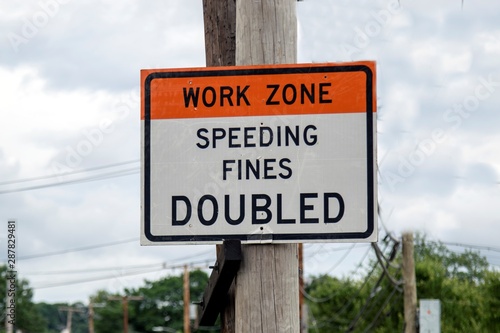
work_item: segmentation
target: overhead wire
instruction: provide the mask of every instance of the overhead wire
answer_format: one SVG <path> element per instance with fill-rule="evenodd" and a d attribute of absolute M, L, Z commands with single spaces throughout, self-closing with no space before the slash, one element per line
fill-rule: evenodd
<path fill-rule="evenodd" d="M 345 260 L 352 250 L 356 245 L 356 243 L 353 243 L 353 245 L 349 247 L 349 248 L 337 262 L 327 270 L 326 274 L 328 274 L 332 272 L 335 269 Z"/>
<path fill-rule="evenodd" d="M 138 275 L 150 273 L 162 270 L 160 267 L 160 269 L 156 268 L 156 269 L 143 270 L 126 273 L 116 274 L 97 277 L 73 280 L 61 282 L 57 282 L 49 283 L 44 285 L 34 286 L 30 289 L 38 290 L 39 289 L 43 289 L 70 285 L 83 283 L 92 282 L 127 276 Z"/>
<path fill-rule="evenodd" d="M 316 298 L 311 295 L 308 293 L 306 291 L 301 285 L 300 287 L 300 291 L 306 299 L 307 299 L 315 303 L 323 303 L 328 301 L 332 299 L 340 293 L 340 290 L 337 291 L 328 295 L 328 296 L 321 298 Z"/>
<path fill-rule="evenodd" d="M 451 246 L 455 246 L 459 247 L 475 249 L 480 250 L 490 251 L 495 252 L 500 252 L 500 248 L 489 246 L 477 245 L 460 243 L 456 242 L 439 242 L 442 243 L 444 245 Z"/>
<path fill-rule="evenodd" d="M 395 287 L 392 290 L 392 291 L 388 297 L 386 299 L 375 316 L 375 317 L 369 325 L 365 328 L 364 333 L 371 332 L 371 329 L 375 326 L 378 321 L 378 319 L 383 311 L 387 306 L 389 302 L 392 298 L 397 290 Z"/>
<path fill-rule="evenodd" d="M 115 163 L 94 167 L 79 170 L 64 172 L 59 174 L 55 174 L 43 176 L 34 177 L 18 179 L 14 180 L 0 182 L 0 186 L 4 185 L 8 185 L 27 182 L 34 181 L 63 177 L 68 175 L 72 175 L 100 170 L 118 166 L 121 166 L 141 162 L 138 158 L 137 160 L 133 160 Z"/>
<path fill-rule="evenodd" d="M 53 183 L 29 186 L 18 188 L 5 190 L 1 190 L 0 194 L 4 194 L 20 192 L 39 189 L 54 187 L 64 185 L 69 185 L 94 181 L 112 178 L 126 176 L 139 173 L 140 169 L 138 168 L 130 168 L 128 169 L 110 172 L 88 177 L 72 180 L 59 181 Z"/>
<path fill-rule="evenodd" d="M 308 293 L 305 289 L 306 288 L 301 288 L 300 291 L 307 299 L 315 303 L 321 303 L 326 302 L 332 299 L 339 293 L 335 292 L 328 295 L 322 298 L 316 298 Z M 369 252 L 370 248 L 368 247 L 366 252 L 365 252 L 356 268 L 352 273 L 351 275 L 353 275 L 357 274 L 357 272 L 362 266 L 363 261 L 365 260 Z M 353 247 L 352 246 L 348 248 L 347 247 L 348 251 L 346 255 L 345 253 L 343 257 L 345 257 L 348 255 L 350 251 Z M 338 263 L 342 262 L 345 258 L 341 258 L 337 263 Z M 330 271 L 332 270 L 334 269 L 330 269 Z"/>
<path fill-rule="evenodd" d="M 397 280 L 389 273 L 388 268 L 391 264 L 391 262 L 386 259 L 381 252 L 377 244 L 376 243 L 372 243 L 372 248 L 373 246 L 376 256 L 376 257 L 385 274 L 388 278 L 391 283 L 396 287 L 400 286 L 403 284 L 403 280 Z"/>
<path fill-rule="evenodd" d="M 157 263 L 138 265 L 121 266 L 109 267 L 91 268 L 71 270 L 64 270 L 42 271 L 37 271 L 27 272 L 23 271 L 23 274 L 28 275 L 66 275 L 91 273 L 102 272 L 117 270 L 139 269 L 143 269 L 155 267 L 162 267 L 164 268 L 168 266 L 168 262 L 161 262 Z M 192 259 L 201 255 L 205 255 L 209 252 L 205 251 L 202 253 L 198 253 L 190 256 L 186 256 L 181 258 L 172 259 L 170 262 L 174 262 L 183 261 L 187 259 Z M 202 260 L 207 261 L 212 260 L 212 257 L 211 259 Z"/>
<path fill-rule="evenodd" d="M 390 291 L 387 290 L 380 287 L 376 289 L 376 293 L 370 298 L 370 300 L 369 304 L 366 310 L 367 316 L 363 316 L 361 317 L 360 326 L 362 323 L 366 323 L 368 322 L 368 318 L 376 311 L 377 306 L 379 306 L 381 301 L 383 304 L 390 294 Z"/>
<path fill-rule="evenodd" d="M 375 295 L 377 295 L 380 284 L 383 280 L 384 276 L 386 276 L 384 269 L 377 281 L 372 288 L 371 291 L 360 310 L 355 317 L 351 322 L 348 330 L 351 331 L 355 328 L 359 321 L 362 317 L 364 312 L 366 311 Z M 393 252 L 397 251 L 399 242 L 394 242 L 391 252 L 390 259 L 395 259 L 396 255 Z M 395 288 L 399 287 L 393 283 L 393 287 Z M 368 282 L 368 279 L 364 280 Z M 384 266 L 383 264 L 382 262 L 382 266 Z M 381 262 L 376 262 L 379 263 Z"/>
<path fill-rule="evenodd" d="M 468 244 L 461 243 L 457 242 L 448 242 L 436 240 L 431 241 L 431 243 L 444 246 L 450 251 L 460 254 L 463 253 L 457 248 L 477 250 L 479 255 L 485 258 L 491 266 L 498 266 L 499 264 L 494 262 L 494 260 L 498 260 L 500 257 L 497 257 L 487 252 L 500 252 L 500 248 L 488 245 Z"/>
<path fill-rule="evenodd" d="M 391 231 L 389 231 L 384 221 L 384 219 L 381 214 L 382 212 L 381 204 L 377 202 L 377 212 L 381 225 L 385 232 L 387 237 L 391 238 L 392 241 L 396 242 L 398 241 Z M 389 214 L 389 218 L 392 216 L 394 209 L 392 208 Z"/>
<path fill-rule="evenodd" d="M 82 274 L 86 274 L 102 272 L 111 271 L 123 270 L 134 269 L 143 269 L 155 267 L 161 267 L 167 264 L 163 262 L 161 263 L 147 264 L 141 265 L 119 266 L 112 267 L 92 268 L 85 269 L 67 270 L 42 271 L 34 271 L 30 272 L 23 271 L 23 275 L 30 275 L 34 276 L 41 275 L 63 275 Z"/>
<path fill-rule="evenodd" d="M 130 272 L 122 272 L 118 274 L 106 275 L 101 276 L 82 279 L 73 280 L 58 282 L 54 282 L 40 285 L 32 287 L 31 289 L 43 289 L 64 286 L 85 283 L 92 282 L 117 278 L 128 276 L 138 275 L 152 273 L 159 271 L 166 270 L 173 270 L 182 268 L 187 265 L 192 268 L 196 268 L 201 269 L 208 268 L 208 260 L 200 260 L 187 264 L 169 265 L 162 265 L 161 267 L 152 269 L 143 269 L 135 270 L 135 269 Z M 206 264 L 202 266 L 195 266 L 202 264 Z"/>
<path fill-rule="evenodd" d="M 372 267 L 363 283 L 358 289 L 355 294 L 350 297 L 348 301 L 346 301 L 341 309 L 332 315 L 330 320 L 326 321 L 317 322 L 317 320 L 314 321 L 314 327 L 317 331 L 318 328 L 324 327 L 330 324 L 334 321 L 345 321 L 345 325 L 349 323 L 342 315 L 345 311 L 353 302 L 357 296 L 364 288 L 367 284 L 371 276 L 377 267 L 377 263 L 375 262 Z M 334 298 L 339 292 L 334 292 L 322 298 L 316 298 L 308 293 L 303 289 L 301 287 L 301 291 L 306 299 L 313 302 L 318 303 L 326 302 Z M 363 266 L 362 264 L 366 258 L 367 258 L 371 248 L 369 244 L 367 244 L 367 249 L 352 275 L 356 274 L 357 271 Z M 353 246 L 350 246 L 346 248 L 343 248 L 349 251 L 353 249 Z M 346 254 L 343 256 L 347 256 Z"/>
<path fill-rule="evenodd" d="M 75 252 L 85 251 L 90 250 L 106 247 L 118 245 L 133 242 L 138 242 L 140 238 L 136 237 L 135 238 L 117 241 L 105 243 L 86 246 L 81 247 L 50 252 L 38 254 L 34 254 L 19 256 L 16 258 L 19 260 L 27 260 L 32 259 L 52 256 L 65 254 Z"/>
<path fill-rule="evenodd" d="M 344 313 L 354 301 L 369 282 L 372 275 L 375 271 L 377 267 L 377 262 L 374 262 L 368 274 L 361 285 L 354 294 L 350 296 L 348 300 L 345 302 L 341 309 L 331 315 L 331 319 L 327 321 L 324 321 L 319 324 L 316 322 L 316 327 L 324 327 L 331 324 L 331 323 L 339 318 L 343 318 L 342 316 Z M 368 250 L 364 257 L 366 257 L 372 247 L 368 247 Z M 361 267 L 362 261 L 358 266 L 358 268 Z"/>
<path fill-rule="evenodd" d="M 369 311 L 368 310 L 371 305 L 369 304 L 373 303 L 375 297 L 378 297 L 380 289 L 379 288 L 379 284 L 381 283 L 383 275 L 382 274 L 378 281 L 377 282 L 373 287 L 370 293 L 362 306 L 354 318 L 350 323 L 348 327 L 347 331 L 353 331 L 356 327 L 358 323 L 362 318 L 364 313 Z"/>
<path fill-rule="evenodd" d="M 208 253 L 212 251 L 210 250 L 204 250 L 197 253 L 198 254 L 189 255 L 181 257 L 172 260 L 170 260 L 175 262 L 178 261 L 183 261 L 185 260 L 194 258 L 200 256 L 210 254 Z M 215 257 L 215 252 L 214 255 Z"/>
<path fill-rule="evenodd" d="M 305 257 L 308 258 L 314 257 L 319 254 L 323 254 L 333 252 L 337 252 L 351 249 L 351 245 L 343 247 L 333 247 L 329 249 L 325 249 L 325 247 L 322 243 L 317 249 L 315 249 L 313 253 L 306 253 Z M 365 247 L 363 246 L 369 247 L 370 245 L 366 243 L 357 243 L 356 247 L 360 248 Z M 307 247 L 304 247 L 305 250 L 309 249 L 311 246 Z"/>

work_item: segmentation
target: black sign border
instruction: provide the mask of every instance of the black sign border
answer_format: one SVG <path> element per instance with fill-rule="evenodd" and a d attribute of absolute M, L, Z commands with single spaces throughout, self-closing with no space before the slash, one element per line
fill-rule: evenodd
<path fill-rule="evenodd" d="M 373 235 L 375 223 L 375 216 L 374 159 L 374 137 L 373 122 L 374 112 L 373 107 L 374 75 L 371 69 L 365 65 L 336 65 L 314 66 L 307 66 L 282 67 L 231 69 L 211 69 L 195 71 L 154 72 L 146 76 L 144 84 L 144 109 L 145 113 L 144 122 L 144 181 L 144 204 L 143 208 L 144 234 L 149 241 L 155 243 L 220 243 L 225 240 L 240 240 L 244 242 L 256 242 L 263 241 L 267 242 L 278 241 L 282 243 L 289 240 L 290 243 L 306 241 L 353 240 L 365 239 Z M 319 73 L 337 73 L 340 72 L 364 72 L 366 76 L 366 88 L 367 168 L 367 228 L 364 232 L 297 234 L 269 234 L 259 235 L 237 234 L 193 235 L 177 235 L 173 236 L 163 235 L 152 235 L 151 230 L 150 179 L 151 163 L 150 141 L 151 121 L 151 96 L 150 92 L 152 81 L 158 79 L 207 77 L 240 76 L 267 75 L 296 74 Z"/>

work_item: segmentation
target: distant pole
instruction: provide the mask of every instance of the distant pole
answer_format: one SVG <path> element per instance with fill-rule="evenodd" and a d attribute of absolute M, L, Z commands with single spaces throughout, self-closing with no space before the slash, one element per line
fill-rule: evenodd
<path fill-rule="evenodd" d="M 79 308 L 71 307 L 63 306 L 65 307 L 59 307 L 59 311 L 65 311 L 69 314 L 67 314 L 66 333 L 71 333 L 72 327 L 72 316 L 73 312 L 84 312 L 84 310 Z"/>
<path fill-rule="evenodd" d="M 123 312 L 123 329 L 124 333 L 128 333 L 128 301 L 138 301 L 143 299 L 143 297 L 141 296 L 121 296 L 123 297 L 117 296 L 108 296 L 108 300 L 119 301 L 121 300 L 122 304 Z"/>
<path fill-rule="evenodd" d="M 67 322 L 66 326 L 67 332 L 65 333 L 71 333 L 72 325 L 72 315 L 73 311 L 69 309 L 67 317 Z"/>
<path fill-rule="evenodd" d="M 122 300 L 123 312 L 123 323 L 124 333 L 128 333 L 128 300 L 126 296 L 123 296 Z"/>
<path fill-rule="evenodd" d="M 184 333 L 190 333 L 190 290 L 189 273 L 189 269 L 187 265 L 184 266 L 183 286 L 183 290 L 184 314 Z"/>
<path fill-rule="evenodd" d="M 414 257 L 414 252 L 413 233 L 407 233 L 402 234 L 403 252 L 403 268 L 404 290 L 404 309 L 405 333 L 417 333 L 416 326 L 416 318 L 417 298 L 416 283 Z"/>
<path fill-rule="evenodd" d="M 291 332 L 296 333 L 300 332 L 299 313 L 299 294 L 298 249 L 297 244 L 280 244 L 278 245 L 246 245 L 242 247 L 243 257 L 242 263 L 236 278 L 235 295 L 235 332 Z M 296 0 L 250 0 L 236 2 L 236 65 L 279 64 L 296 63 L 297 55 L 297 35 Z"/>
<path fill-rule="evenodd" d="M 93 301 L 91 298 L 89 303 L 88 310 L 88 327 L 89 333 L 94 333 L 94 316 Z"/>

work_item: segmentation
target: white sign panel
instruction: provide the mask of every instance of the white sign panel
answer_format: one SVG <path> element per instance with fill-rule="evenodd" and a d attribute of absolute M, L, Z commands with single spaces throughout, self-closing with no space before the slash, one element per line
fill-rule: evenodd
<path fill-rule="evenodd" d="M 371 242 L 376 240 L 375 93 L 374 62 L 344 64 L 327 64 L 142 71 L 142 207 L 141 244 L 218 243 L 228 239 L 238 239 L 245 243 L 330 241 Z"/>
<path fill-rule="evenodd" d="M 440 333 L 440 321 L 441 313 L 440 300 L 432 299 L 422 299 L 420 301 L 419 324 L 419 333 Z"/>

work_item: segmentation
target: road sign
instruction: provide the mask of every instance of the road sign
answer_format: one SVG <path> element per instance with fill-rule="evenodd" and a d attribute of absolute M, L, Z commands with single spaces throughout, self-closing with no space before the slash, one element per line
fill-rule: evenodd
<path fill-rule="evenodd" d="M 326 241 L 339 242 L 374 242 L 377 238 L 376 215 L 376 129 L 375 62 L 338 63 L 148 70 L 141 70 L 141 152 L 142 156 L 141 183 L 142 206 L 141 244 L 219 243 L 224 240 L 237 239 L 245 243 L 280 243 Z"/>
<path fill-rule="evenodd" d="M 419 325 L 420 329 L 419 332 L 426 333 L 440 333 L 440 323 L 441 311 L 440 300 L 436 299 L 420 299 L 419 321 Z"/>

